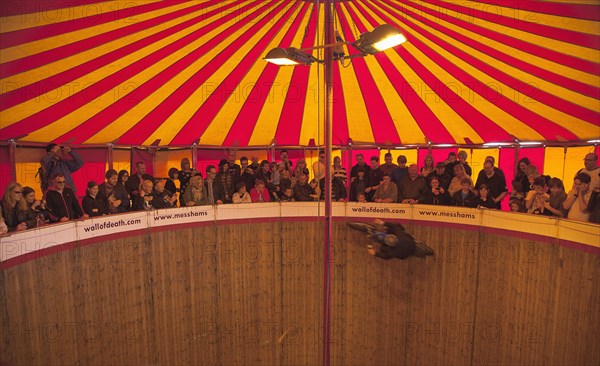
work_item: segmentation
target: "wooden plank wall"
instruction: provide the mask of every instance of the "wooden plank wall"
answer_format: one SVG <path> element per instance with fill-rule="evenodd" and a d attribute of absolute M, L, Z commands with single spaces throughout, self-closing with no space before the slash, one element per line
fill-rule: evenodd
<path fill-rule="evenodd" d="M 229 225 L 213 225 L 156 232 L 84 246 L 27 262 L 0 272 L 2 331 L 0 335 L 0 358 L 9 365 L 119 364 L 226 365 L 317 365 L 322 359 L 323 232 L 321 222 L 260 221 L 248 220 Z M 343 223 L 334 223 L 331 359 L 333 365 L 598 365 L 600 354 L 596 343 L 600 336 L 600 260 L 597 256 L 559 246 L 481 232 L 408 224 L 411 233 L 437 250 L 434 258 L 384 261 L 366 254 L 364 234 L 348 230 Z"/>

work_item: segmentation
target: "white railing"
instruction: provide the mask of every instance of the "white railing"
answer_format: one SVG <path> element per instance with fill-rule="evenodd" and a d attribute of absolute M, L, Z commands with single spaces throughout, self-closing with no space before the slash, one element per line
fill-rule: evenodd
<path fill-rule="evenodd" d="M 293 203 L 270 203 L 234 204 L 215 206 L 199 206 L 150 211 L 142 211 L 106 216 L 51 225 L 16 233 L 0 238 L 0 262 L 23 262 L 54 251 L 60 250 L 60 246 L 71 244 L 78 245 L 95 241 L 99 242 L 122 236 L 136 235 L 145 230 L 158 230 L 179 225 L 204 225 L 213 223 L 240 220 L 244 221 L 277 219 L 290 220 L 301 218 L 309 218 L 313 219 L 324 216 L 324 203 L 295 202 Z M 501 231 L 505 235 L 532 235 L 540 239 L 573 244 L 579 249 L 600 254 L 600 225 L 548 217 L 493 210 L 444 206 L 340 202 L 332 205 L 334 220 L 347 218 L 361 220 L 376 218 L 390 219 L 408 223 L 412 222 L 428 225 L 457 225 L 457 227 L 477 230 L 481 228 Z M 3 267 L 10 266 L 10 263 L 3 263 Z"/>

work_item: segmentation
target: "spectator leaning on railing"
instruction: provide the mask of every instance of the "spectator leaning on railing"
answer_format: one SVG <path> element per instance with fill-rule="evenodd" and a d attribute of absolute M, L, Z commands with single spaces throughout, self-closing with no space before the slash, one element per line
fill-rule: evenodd
<path fill-rule="evenodd" d="M 50 219 L 50 215 L 44 200 L 36 200 L 35 193 L 34 189 L 27 186 L 23 188 L 22 194 L 27 204 L 30 216 L 35 217 L 36 221 L 36 226 L 42 226 L 46 224 Z"/>
<path fill-rule="evenodd" d="M 0 204 L 3 218 L 8 231 L 22 231 L 27 229 L 36 227 L 36 219 L 35 215 L 32 216 L 25 199 L 23 195 L 23 188 L 18 182 L 11 182 L 6 187 Z"/>
<path fill-rule="evenodd" d="M 185 206 L 189 206 L 204 205 L 208 203 L 207 193 L 203 178 L 199 175 L 195 175 L 190 179 L 185 191 L 182 195 L 182 202 L 185 202 Z"/>
<path fill-rule="evenodd" d="M 52 217 L 51 221 L 56 221 L 65 222 L 70 220 L 90 217 L 84 213 L 76 197 L 74 192 L 70 187 L 66 186 L 66 180 L 64 174 L 58 173 L 53 179 L 53 185 L 47 191 L 46 196 L 47 206 L 51 213 Z"/>
<path fill-rule="evenodd" d="M 130 211 L 130 199 L 128 194 L 124 185 L 118 183 L 118 175 L 115 169 L 109 169 L 105 174 L 106 181 L 99 186 L 100 194 L 107 199 L 109 211 L 111 213 L 120 213 Z"/>
<path fill-rule="evenodd" d="M 563 204 L 567 197 L 567 195 L 564 190 L 563 182 L 557 178 L 551 178 L 548 183 L 549 189 L 549 200 L 550 201 L 546 202 L 545 209 L 552 213 L 553 216 L 558 217 L 565 217 L 567 213 L 563 206 Z"/>
<path fill-rule="evenodd" d="M 149 210 L 154 210 L 153 202 L 154 198 L 153 191 L 154 185 L 153 181 L 148 179 L 149 180 L 144 180 L 140 186 L 139 194 L 134 196 L 133 201 L 132 208 L 134 211 Z"/>
<path fill-rule="evenodd" d="M 100 193 L 99 185 L 94 181 L 90 181 L 87 186 L 86 195 L 82 201 L 82 207 L 84 212 L 91 217 L 97 216 L 108 215 L 109 213 L 109 204 L 107 199 L 105 195 Z"/>
<path fill-rule="evenodd" d="M 155 183 L 153 194 L 153 207 L 157 209 L 171 208 L 176 206 L 177 194 L 170 191 L 165 188 L 165 182 L 162 180 L 160 180 Z"/>
<path fill-rule="evenodd" d="M 241 181 L 239 181 L 236 185 L 236 191 L 233 195 L 232 199 L 234 204 L 235 203 L 250 203 L 253 201 L 252 200 L 249 193 L 247 192 L 245 183 Z"/>

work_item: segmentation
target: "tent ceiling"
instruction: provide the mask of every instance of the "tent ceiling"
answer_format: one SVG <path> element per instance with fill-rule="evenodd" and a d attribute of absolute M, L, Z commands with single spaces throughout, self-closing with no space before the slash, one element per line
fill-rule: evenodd
<path fill-rule="evenodd" d="M 269 145 L 274 138 L 279 145 L 308 145 L 311 139 L 321 143 L 323 66 L 276 67 L 261 59 L 273 47 L 308 47 L 323 44 L 323 6 L 314 1 L 68 1 L 2 2 L 0 72 L 0 140 L 86 144 L 116 143 L 148 146 L 160 138 L 160 145 L 187 145 L 199 141 L 199 145 L 246 146 Z M 351 137 L 355 142 L 403 144 L 440 143 L 473 144 L 516 140 L 557 142 L 594 140 L 600 136 L 600 59 L 600 5 L 594 1 L 426 1 L 357 0 L 336 2 L 335 27 L 347 42 L 383 23 L 393 24 L 405 33 L 409 42 L 390 51 L 334 65 L 333 144 L 345 144 Z M 357 51 L 345 47 L 346 55 Z"/>

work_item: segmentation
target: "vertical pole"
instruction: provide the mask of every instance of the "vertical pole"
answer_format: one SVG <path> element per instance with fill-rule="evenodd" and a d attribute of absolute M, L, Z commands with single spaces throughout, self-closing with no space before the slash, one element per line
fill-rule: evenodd
<path fill-rule="evenodd" d="M 352 144 L 350 139 L 349 138 L 348 145 L 348 149 L 346 163 L 345 165 L 347 170 L 347 180 L 346 184 L 347 188 L 347 201 L 349 201 L 350 197 L 351 180 L 352 160 Z"/>
<path fill-rule="evenodd" d="M 112 143 L 108 143 L 107 146 L 107 156 L 108 170 L 113 169 L 113 165 L 114 161 L 113 156 L 113 149 L 114 145 Z"/>
<path fill-rule="evenodd" d="M 331 306 L 331 284 L 332 276 L 331 272 L 332 254 L 331 246 L 332 242 L 332 186 L 331 182 L 332 132 L 332 123 L 331 119 L 332 111 L 333 50 L 330 46 L 324 49 L 324 79 L 325 83 L 324 102 L 324 112 L 325 164 L 325 195 L 324 250 L 323 261 L 324 259 L 323 316 L 323 366 L 330 366 Z M 325 0 L 325 35 L 324 40 L 325 44 L 330 44 L 334 42 L 334 29 L 332 7 L 333 0 Z"/>
<path fill-rule="evenodd" d="M 520 148 L 520 144 L 517 143 L 515 147 L 514 148 L 514 176 L 516 177 L 519 171 L 519 166 Z"/>
<path fill-rule="evenodd" d="M 16 142 L 14 139 L 10 139 L 9 142 L 9 148 L 10 170 L 10 181 L 16 182 L 17 181 L 16 176 Z"/>
<path fill-rule="evenodd" d="M 271 150 L 271 160 L 269 161 L 276 161 L 276 145 L 276 141 L 274 138 L 271 142 L 270 148 Z"/>
<path fill-rule="evenodd" d="M 197 170 L 197 145 L 195 142 L 191 147 L 192 159 L 191 164 L 192 162 L 192 168 L 196 168 Z"/>
<path fill-rule="evenodd" d="M 565 145 L 563 152 L 563 164 L 562 175 L 561 179 L 564 183 L 565 181 L 565 176 L 566 164 L 567 152 L 567 148 Z M 546 147 L 543 148 L 546 149 Z"/>
<path fill-rule="evenodd" d="M 157 176 L 156 169 L 156 163 L 158 148 L 157 146 L 151 146 L 148 148 L 148 152 L 151 154 L 152 158 L 152 176 Z"/>

